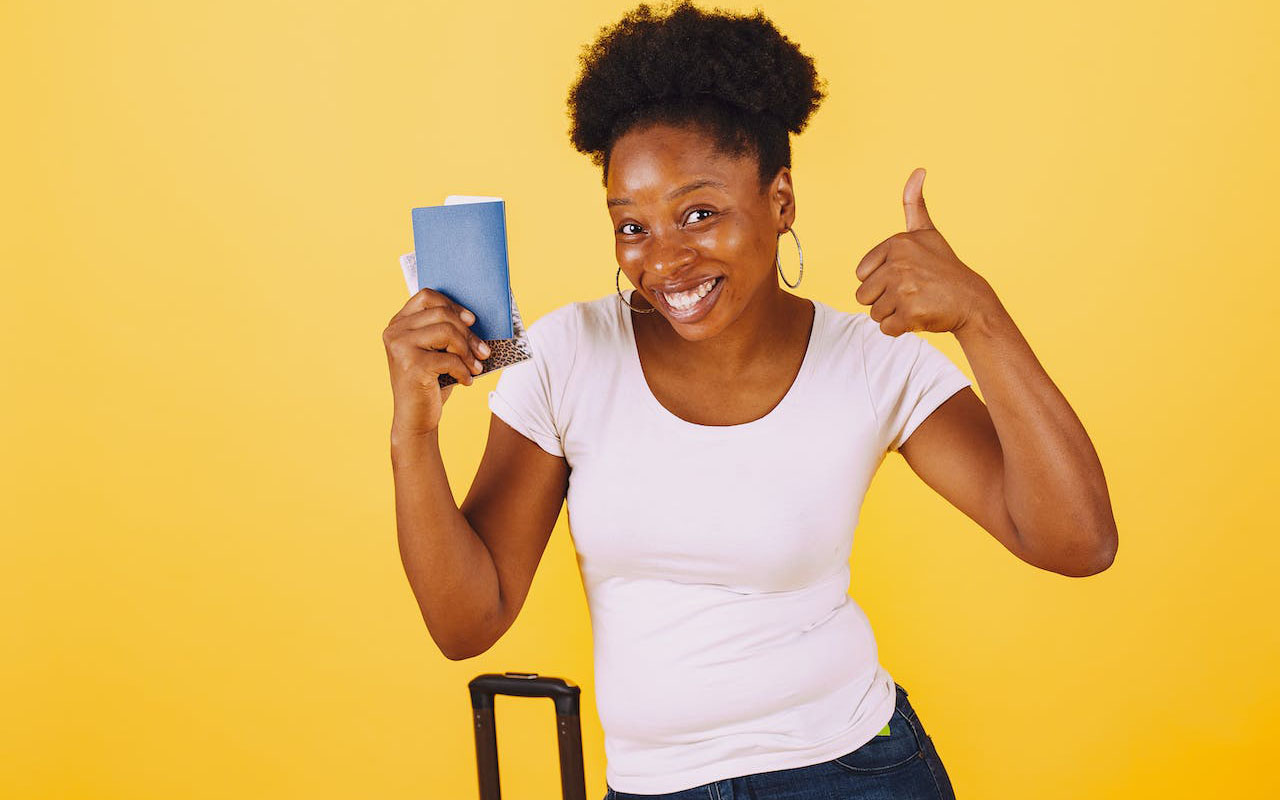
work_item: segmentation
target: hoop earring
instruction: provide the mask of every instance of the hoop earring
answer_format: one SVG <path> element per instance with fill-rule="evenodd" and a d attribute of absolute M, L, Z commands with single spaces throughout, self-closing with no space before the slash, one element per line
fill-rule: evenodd
<path fill-rule="evenodd" d="M 638 313 L 648 313 L 655 312 L 657 309 L 653 307 L 646 309 L 638 309 L 633 306 L 621 295 L 620 286 L 620 279 L 621 267 L 619 266 L 617 273 L 615 276 L 615 283 L 617 294 L 621 303 L 625 305 L 632 310 Z"/>
<path fill-rule="evenodd" d="M 793 227 L 788 229 L 795 241 L 799 257 L 800 271 L 799 276 L 795 284 L 790 283 L 782 272 L 780 261 L 778 254 L 775 254 L 775 263 L 779 274 L 785 284 L 791 288 L 795 288 L 799 286 L 803 278 L 803 255 L 798 237 Z"/>

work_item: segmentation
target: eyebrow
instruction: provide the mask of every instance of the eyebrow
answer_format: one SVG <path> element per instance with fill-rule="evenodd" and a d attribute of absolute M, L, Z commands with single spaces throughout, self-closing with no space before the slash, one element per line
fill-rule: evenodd
<path fill-rule="evenodd" d="M 686 193 L 708 186 L 718 188 L 725 191 L 729 190 L 728 186 L 720 181 L 709 178 L 704 178 L 692 182 L 678 188 L 667 194 L 665 198 L 669 200 Z M 607 200 L 607 206 L 610 207 L 624 205 L 632 205 L 633 201 L 626 198 L 612 198 Z"/>

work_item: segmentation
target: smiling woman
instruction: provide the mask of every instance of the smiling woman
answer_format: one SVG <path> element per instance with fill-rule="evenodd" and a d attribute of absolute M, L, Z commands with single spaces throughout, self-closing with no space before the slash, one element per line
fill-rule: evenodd
<path fill-rule="evenodd" d="M 569 94 L 572 143 L 600 166 L 618 267 L 637 288 L 559 307 L 526 327 L 532 358 L 504 368 L 488 397 L 492 416 L 485 454 L 457 515 L 433 436 L 397 450 L 397 494 L 404 559 L 429 628 L 451 659 L 487 651 L 516 620 L 565 499 L 593 627 L 596 701 L 606 740 L 608 797 L 952 798 L 947 772 L 906 693 L 880 664 L 870 622 L 848 592 L 854 530 L 867 489 L 881 462 L 940 406 L 971 383 L 941 352 L 916 335 L 888 336 L 869 318 L 789 293 L 779 285 L 779 241 L 798 216 L 788 137 L 802 130 L 824 96 L 813 61 L 763 16 L 705 12 L 685 2 L 660 15 L 643 4 L 601 34 L 582 55 L 582 72 Z"/>
<path fill-rule="evenodd" d="M 844 797 L 953 798 L 943 763 L 904 692 L 880 664 L 869 620 L 847 593 L 852 538 L 865 492 L 883 457 L 969 380 L 942 353 L 917 336 L 888 337 L 867 317 L 793 295 L 780 286 L 779 238 L 792 230 L 797 213 L 789 135 L 801 132 L 825 95 L 813 61 L 763 16 L 705 12 L 686 2 L 660 13 L 642 4 L 584 49 L 581 74 L 569 93 L 572 144 L 600 166 L 619 270 L 637 288 L 558 308 L 527 327 L 533 358 L 505 368 L 489 397 L 493 418 L 485 456 L 462 511 L 491 554 L 502 603 L 460 653 L 482 653 L 515 621 L 564 497 L 593 624 L 597 705 L 606 735 L 608 797 Z M 520 521 L 515 506 L 536 509 L 536 523 Z"/>
<path fill-rule="evenodd" d="M 814 63 L 760 12 L 748 17 L 706 13 L 685 2 L 662 17 L 643 4 L 603 33 L 582 55 L 583 71 L 569 93 L 572 144 L 600 166 L 615 234 L 619 273 L 625 271 L 644 303 L 634 310 L 645 315 L 660 309 L 669 324 L 642 324 L 638 330 L 642 352 L 695 367 L 708 381 L 737 374 L 765 362 L 778 363 L 782 382 L 794 375 L 813 316 L 809 304 L 781 291 L 772 277 L 780 235 L 790 230 L 795 217 L 789 134 L 801 132 L 826 95 Z M 790 355 L 770 360 L 763 349 L 780 344 Z M 774 337 L 761 337 L 759 331 L 775 331 Z"/>
<path fill-rule="evenodd" d="M 572 144 L 600 166 L 618 266 L 636 289 L 555 310 L 529 327 L 534 359 L 505 369 L 489 398 L 500 442 L 504 423 L 565 464 L 565 473 L 548 469 L 547 485 L 566 479 L 573 539 L 588 597 L 594 631 L 597 703 L 606 738 L 608 797 L 849 797 L 950 798 L 951 787 L 938 753 L 900 687 L 880 664 L 869 621 L 847 592 L 852 536 L 865 490 L 886 452 L 897 447 L 931 412 L 970 381 L 937 350 L 918 337 L 887 337 L 866 317 L 795 296 L 780 287 L 779 239 L 793 230 L 797 209 L 789 136 L 802 131 L 826 94 L 813 61 L 762 15 L 710 13 L 683 2 L 661 14 L 642 4 L 584 49 L 581 73 L 568 95 Z M 537 557 L 509 568 L 512 601 L 502 624 L 514 620 Z"/>

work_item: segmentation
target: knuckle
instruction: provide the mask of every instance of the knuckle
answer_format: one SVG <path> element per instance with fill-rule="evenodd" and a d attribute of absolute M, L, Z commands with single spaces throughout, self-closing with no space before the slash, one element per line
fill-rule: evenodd
<path fill-rule="evenodd" d="M 427 363 L 427 370 L 436 375 L 449 373 L 453 373 L 452 364 L 448 359 L 446 354 L 440 351 L 434 351 Z"/>
<path fill-rule="evenodd" d="M 402 361 L 406 359 L 406 344 L 403 338 L 396 336 L 388 340 L 385 346 L 386 352 L 393 361 Z"/>
<path fill-rule="evenodd" d="M 438 322 L 424 327 L 420 343 L 423 348 L 438 352 L 443 351 L 451 351 L 452 343 L 448 335 L 447 324 Z"/>

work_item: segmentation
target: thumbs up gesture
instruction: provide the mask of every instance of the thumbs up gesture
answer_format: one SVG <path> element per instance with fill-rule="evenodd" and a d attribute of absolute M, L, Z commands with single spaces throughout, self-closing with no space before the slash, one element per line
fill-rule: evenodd
<path fill-rule="evenodd" d="M 860 261 L 854 273 L 861 283 L 855 294 L 858 303 L 871 306 L 869 316 L 878 323 L 885 334 L 896 337 L 907 331 L 957 332 L 973 321 L 991 304 L 998 302 L 989 283 L 960 260 L 930 220 L 922 194 L 925 169 L 917 168 L 909 176 L 904 190 L 905 232 L 896 233 L 872 248 Z"/>

